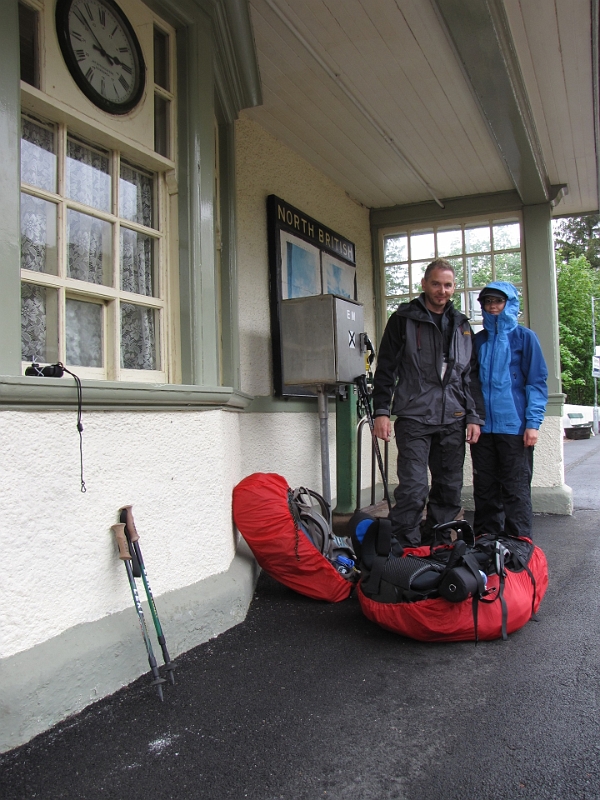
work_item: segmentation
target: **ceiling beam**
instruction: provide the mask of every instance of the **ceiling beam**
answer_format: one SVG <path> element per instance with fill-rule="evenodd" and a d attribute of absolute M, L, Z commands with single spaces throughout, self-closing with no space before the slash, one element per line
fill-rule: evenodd
<path fill-rule="evenodd" d="M 434 5 L 443 24 L 505 165 L 511 180 L 525 205 L 549 202 L 551 198 L 549 181 L 536 128 L 502 0 L 434 0 Z"/>

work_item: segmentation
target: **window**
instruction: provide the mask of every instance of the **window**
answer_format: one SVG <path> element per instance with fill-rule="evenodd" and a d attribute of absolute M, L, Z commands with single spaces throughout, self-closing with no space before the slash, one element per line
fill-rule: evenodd
<path fill-rule="evenodd" d="M 481 289 L 492 280 L 510 281 L 520 290 L 522 315 L 523 311 L 523 279 L 522 226 L 520 217 L 503 215 L 495 217 L 479 217 L 464 221 L 445 221 L 438 223 L 414 226 L 383 233 L 382 238 L 386 306 L 388 317 L 401 302 L 406 302 L 421 294 L 421 282 L 426 266 L 436 257 L 446 258 L 454 267 L 456 274 L 456 291 L 453 302 L 477 325 L 482 323 L 481 312 L 477 297 Z"/>
<path fill-rule="evenodd" d="M 67 126 L 24 115 L 22 119 L 21 150 L 21 235 L 22 355 L 24 366 L 33 361 L 45 363 L 60 360 L 86 378 L 165 381 L 164 336 L 166 328 L 165 275 L 165 237 L 160 212 L 164 182 L 160 174 L 143 168 L 116 149 L 106 150 L 73 135 Z"/>
<path fill-rule="evenodd" d="M 20 76 L 23 81 L 39 89 L 39 13 L 34 9 L 19 1 L 19 28 L 20 50 Z"/>

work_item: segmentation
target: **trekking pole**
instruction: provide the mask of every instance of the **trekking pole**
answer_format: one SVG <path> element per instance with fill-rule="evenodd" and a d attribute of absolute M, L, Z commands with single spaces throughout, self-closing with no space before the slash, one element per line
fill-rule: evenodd
<path fill-rule="evenodd" d="M 149 665 L 154 679 L 150 685 L 155 685 L 161 701 L 163 700 L 163 694 L 162 683 L 165 683 L 165 679 L 160 676 L 146 625 L 142 607 L 139 597 L 131 565 L 131 557 L 125 533 L 125 523 L 118 523 L 111 526 L 116 538 L 119 550 L 119 558 L 124 562 L 134 601 L 134 603 L 147 652 Z"/>
<path fill-rule="evenodd" d="M 120 514 L 120 522 L 125 524 L 125 535 L 137 558 L 141 571 L 141 575 L 159 643 L 162 651 L 165 668 L 168 674 L 169 681 L 174 685 L 174 666 L 171 661 L 167 648 L 164 634 L 162 628 L 149 582 L 139 543 L 139 535 L 136 529 L 133 517 L 131 504 L 122 508 Z"/>
<path fill-rule="evenodd" d="M 371 433 L 373 445 L 382 479 L 384 491 L 384 496 L 388 506 L 388 510 L 391 511 L 391 502 L 389 494 L 386 475 L 382 457 L 377 437 L 374 431 L 374 423 L 370 403 L 366 380 L 366 376 L 364 374 L 357 377 L 355 381 L 358 391 L 358 399 L 361 416 L 366 416 Z"/>

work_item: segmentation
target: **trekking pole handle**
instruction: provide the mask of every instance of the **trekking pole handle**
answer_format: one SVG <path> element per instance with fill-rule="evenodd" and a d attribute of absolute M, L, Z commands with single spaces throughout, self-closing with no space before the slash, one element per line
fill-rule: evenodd
<path fill-rule="evenodd" d="M 111 526 L 111 530 L 114 532 L 117 542 L 119 550 L 119 558 L 122 560 L 126 560 L 131 561 L 131 557 L 125 533 L 125 523 L 117 523 Z"/>
<path fill-rule="evenodd" d="M 137 532 L 134 521 L 132 511 L 132 505 L 123 506 L 121 510 L 126 512 L 126 520 L 125 524 L 127 528 L 127 532 L 130 540 L 132 543 L 138 541 L 140 537 Z"/>

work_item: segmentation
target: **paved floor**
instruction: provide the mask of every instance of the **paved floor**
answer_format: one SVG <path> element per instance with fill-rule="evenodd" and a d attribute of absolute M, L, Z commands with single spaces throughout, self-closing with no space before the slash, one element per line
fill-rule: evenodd
<path fill-rule="evenodd" d="M 167 689 L 161 705 L 144 678 L 0 759 L 0 796 L 4 800 L 105 800 L 243 800 L 492 800 L 590 800 L 600 798 L 600 633 L 599 629 L 600 517 L 597 501 L 600 438 L 566 444 L 567 480 L 574 486 L 576 509 L 573 517 L 535 516 L 535 540 L 547 552 L 551 582 L 537 620 L 502 643 L 421 644 L 387 632 L 364 619 L 354 597 L 334 606 L 309 600 L 262 576 L 246 622 L 177 659 L 177 685 Z"/>

